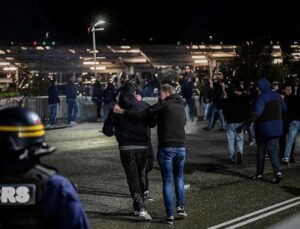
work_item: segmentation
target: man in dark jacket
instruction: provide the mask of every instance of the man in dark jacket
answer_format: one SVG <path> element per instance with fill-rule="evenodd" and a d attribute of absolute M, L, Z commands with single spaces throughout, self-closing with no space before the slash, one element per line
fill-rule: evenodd
<path fill-rule="evenodd" d="M 93 84 L 92 99 L 92 101 L 96 104 L 97 114 L 97 121 L 100 121 L 101 119 L 101 114 L 102 102 L 103 92 L 99 79 Z"/>
<path fill-rule="evenodd" d="M 104 89 L 103 98 L 103 102 L 104 104 L 103 109 L 104 115 L 103 120 L 105 121 L 107 118 L 114 105 L 116 101 L 116 98 L 117 90 L 114 85 L 113 83 L 108 83 L 108 84 L 105 90 Z"/>
<path fill-rule="evenodd" d="M 157 103 L 145 110 L 140 112 L 132 109 L 122 109 L 119 105 L 115 105 L 114 110 L 115 113 L 124 114 L 125 117 L 131 117 L 136 119 L 134 120 L 139 120 L 153 118 L 156 122 L 157 126 L 158 144 L 158 149 L 157 158 L 160 168 L 161 174 L 163 181 L 163 192 L 166 214 L 165 222 L 169 224 L 173 224 L 174 216 L 173 189 L 173 178 L 176 186 L 177 211 L 177 215 L 183 218 L 187 216 L 187 214 L 184 209 L 185 200 L 184 185 L 184 167 L 186 154 L 185 151 L 185 126 L 186 120 L 184 106 L 183 102 L 179 95 L 176 95 L 174 88 L 170 85 L 163 85 L 160 90 L 160 102 Z"/>
<path fill-rule="evenodd" d="M 251 120 L 255 122 L 255 133 L 257 144 L 257 169 L 255 179 L 261 181 L 263 174 L 265 158 L 266 149 L 270 157 L 275 177 L 273 181 L 278 184 L 281 181 L 282 175 L 280 168 L 279 151 L 279 138 L 283 133 L 283 113 L 286 109 L 286 106 L 281 96 L 276 92 L 272 91 L 270 83 L 265 78 L 261 78 L 258 82 L 258 88 L 261 94 L 259 96 L 251 115 Z"/>
<path fill-rule="evenodd" d="M 50 83 L 50 86 L 48 90 L 48 102 L 50 106 L 50 114 L 48 123 L 46 127 L 46 128 L 50 128 L 51 127 L 55 124 L 57 112 L 57 108 L 59 103 L 60 103 L 60 100 L 58 96 L 58 92 L 56 86 L 56 80 L 54 79 L 52 79 Z"/>
<path fill-rule="evenodd" d="M 77 115 L 79 108 L 78 104 L 76 100 L 77 96 L 77 88 L 75 84 L 75 77 L 73 76 L 69 78 L 69 82 L 67 83 L 65 91 L 67 103 L 68 105 L 68 124 L 72 126 L 73 126 L 77 125 L 76 120 Z"/>
<path fill-rule="evenodd" d="M 228 158 L 231 162 L 235 162 L 237 164 L 241 164 L 244 144 L 244 139 L 243 132 L 237 133 L 236 128 L 238 127 L 249 118 L 250 112 L 250 104 L 249 99 L 247 95 L 243 93 L 243 89 L 238 86 L 229 89 L 228 98 L 224 99 L 222 107 L 227 125 L 227 132 L 228 154 Z M 235 141 L 237 150 L 235 155 Z M 234 159 L 236 154 L 236 160 Z"/>
<path fill-rule="evenodd" d="M 110 136 L 115 135 L 119 145 L 120 156 L 123 167 L 125 171 L 129 188 L 133 202 L 134 214 L 145 220 L 152 220 L 151 216 L 147 212 L 144 203 L 145 181 L 145 176 L 147 160 L 148 139 L 147 126 L 147 122 L 140 120 L 136 120 L 122 115 L 116 114 L 111 111 L 104 123 L 103 132 L 106 136 Z M 128 82 L 120 89 L 119 96 L 119 103 L 122 108 L 127 109 L 132 109 L 138 112 L 147 109 L 147 105 L 141 101 L 137 101 L 136 96 L 135 98 L 136 89 L 134 85 Z"/>
<path fill-rule="evenodd" d="M 181 94 L 184 99 L 185 105 L 186 106 L 188 106 L 189 111 L 187 116 L 189 117 L 189 121 L 193 122 L 194 121 L 195 113 L 195 103 L 193 95 L 193 82 L 191 77 L 188 77 L 190 78 L 184 80 L 183 84 L 181 86 Z"/>
<path fill-rule="evenodd" d="M 209 111 L 211 107 L 212 103 L 213 95 L 213 82 L 209 79 L 207 79 L 204 84 L 204 85 L 201 89 L 200 95 L 199 98 L 199 103 L 201 104 L 203 101 L 204 109 L 204 115 L 203 120 L 205 120 L 209 119 Z"/>

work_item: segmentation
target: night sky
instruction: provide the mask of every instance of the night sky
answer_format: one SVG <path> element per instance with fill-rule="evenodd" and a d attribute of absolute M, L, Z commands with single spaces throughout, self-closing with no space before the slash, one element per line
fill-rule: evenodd
<path fill-rule="evenodd" d="M 105 31 L 97 33 L 97 43 L 128 44 L 147 44 L 151 43 L 160 44 L 174 44 L 180 41 L 185 44 L 207 42 L 209 41 L 208 37 L 212 34 L 214 44 L 219 42 L 228 43 L 237 43 L 243 40 L 267 39 L 276 41 L 289 42 L 300 39 L 300 21 L 298 16 L 300 12 L 292 1 L 286 0 L 279 4 L 264 0 L 242 1 L 222 0 L 199 0 L 194 3 L 190 1 L 181 1 L 181 3 L 173 3 L 169 1 L 138 1 L 141 3 L 132 3 L 128 0 L 120 2 L 116 1 L 96 1 L 84 0 L 80 2 L 60 0 L 0 0 L 0 42 L 4 44 L 12 41 L 16 43 L 31 43 L 35 40 L 40 41 L 44 40 L 45 33 L 49 32 L 49 40 L 54 40 L 59 44 L 90 44 L 92 34 L 88 34 L 88 27 L 100 14 L 109 22 Z"/>

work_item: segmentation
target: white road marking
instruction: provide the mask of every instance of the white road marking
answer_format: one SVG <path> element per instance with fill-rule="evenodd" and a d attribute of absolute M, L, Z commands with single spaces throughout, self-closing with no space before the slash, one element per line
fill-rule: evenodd
<path fill-rule="evenodd" d="M 285 210 L 291 208 L 295 206 L 300 205 L 300 201 L 294 203 L 280 208 L 264 214 L 250 219 L 237 224 L 226 228 L 227 229 L 234 229 L 245 225 L 258 220 L 269 216 Z"/>
<path fill-rule="evenodd" d="M 232 224 L 239 221 L 246 219 L 259 214 L 270 210 L 281 206 L 295 201 L 298 200 L 300 200 L 300 197 L 296 197 L 289 200 L 276 204 L 260 210 L 253 212 L 237 218 L 230 220 L 225 222 L 208 228 L 209 229 L 215 229 L 223 227 L 227 225 Z"/>

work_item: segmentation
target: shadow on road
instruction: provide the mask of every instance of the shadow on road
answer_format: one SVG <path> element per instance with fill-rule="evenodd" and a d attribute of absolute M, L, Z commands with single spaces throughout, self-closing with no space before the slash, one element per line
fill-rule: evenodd
<path fill-rule="evenodd" d="M 282 189 L 286 192 L 295 196 L 300 196 L 300 188 L 298 188 L 287 186 L 282 186 L 281 189 Z"/>
<path fill-rule="evenodd" d="M 190 174 L 194 173 L 196 171 L 200 171 L 208 173 L 213 173 L 222 175 L 226 175 L 238 177 L 246 179 L 252 179 L 252 176 L 247 175 L 239 172 L 237 171 L 230 170 L 231 167 L 220 164 L 214 163 L 202 163 L 186 162 L 185 167 L 185 173 Z"/>
<path fill-rule="evenodd" d="M 119 221 L 123 221 L 134 223 L 144 222 L 143 223 L 147 222 L 152 224 L 155 223 L 162 223 L 162 217 L 158 216 L 154 216 L 151 213 L 152 219 L 151 221 L 144 221 L 133 215 L 133 212 L 106 212 L 90 211 L 86 211 L 88 218 L 93 219 L 103 219 Z"/>
<path fill-rule="evenodd" d="M 130 198 L 132 197 L 128 194 L 123 193 L 113 192 L 102 191 L 96 188 L 89 188 L 83 187 L 79 187 L 78 189 L 78 193 L 80 194 L 97 195 L 113 197 L 126 198 Z"/>

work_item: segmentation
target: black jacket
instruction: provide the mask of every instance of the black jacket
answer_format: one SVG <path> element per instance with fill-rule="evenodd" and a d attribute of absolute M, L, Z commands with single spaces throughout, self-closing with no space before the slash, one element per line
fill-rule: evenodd
<path fill-rule="evenodd" d="M 300 102 L 300 96 L 296 96 L 293 95 L 289 96 L 285 99 L 285 100 L 287 107 L 287 118 L 288 122 L 295 121 L 295 120 L 300 121 L 300 108 L 299 110 Z"/>
<path fill-rule="evenodd" d="M 228 123 L 240 123 L 246 121 L 250 116 L 250 110 L 251 112 L 250 106 L 250 102 L 249 97 L 245 94 L 238 95 L 234 93 L 230 93 L 228 97 L 229 98 L 224 99 L 223 102 L 222 107 L 225 119 Z"/>
<path fill-rule="evenodd" d="M 130 110 L 125 109 L 124 114 L 125 116 L 130 117 L 137 119 L 147 119 L 152 118 L 156 122 L 157 126 L 157 131 L 158 137 L 159 147 L 183 147 L 185 140 L 185 126 L 186 120 L 184 107 L 182 99 L 177 95 L 172 95 L 167 97 L 165 101 L 157 103 L 145 110 L 141 112 L 136 112 L 138 111 L 132 109 Z"/>
<path fill-rule="evenodd" d="M 51 104 L 55 104 L 60 103 L 60 100 L 58 96 L 57 88 L 54 86 L 50 86 L 48 92 L 48 103 Z"/>
<path fill-rule="evenodd" d="M 111 136 L 115 135 L 120 147 L 121 146 L 148 146 L 149 142 L 148 130 L 147 129 L 150 124 L 146 121 L 134 119 L 124 115 L 114 114 L 112 110 L 105 122 L 103 128 L 103 133 L 107 136 Z M 137 112 L 143 111 L 148 107 L 146 103 L 137 101 L 134 96 L 129 96 L 127 97 L 120 97 L 119 105 L 124 109 L 131 109 Z"/>
<path fill-rule="evenodd" d="M 69 99 L 76 99 L 77 97 L 77 88 L 75 84 L 71 82 L 69 82 L 66 86 L 65 90 L 66 98 Z"/>

